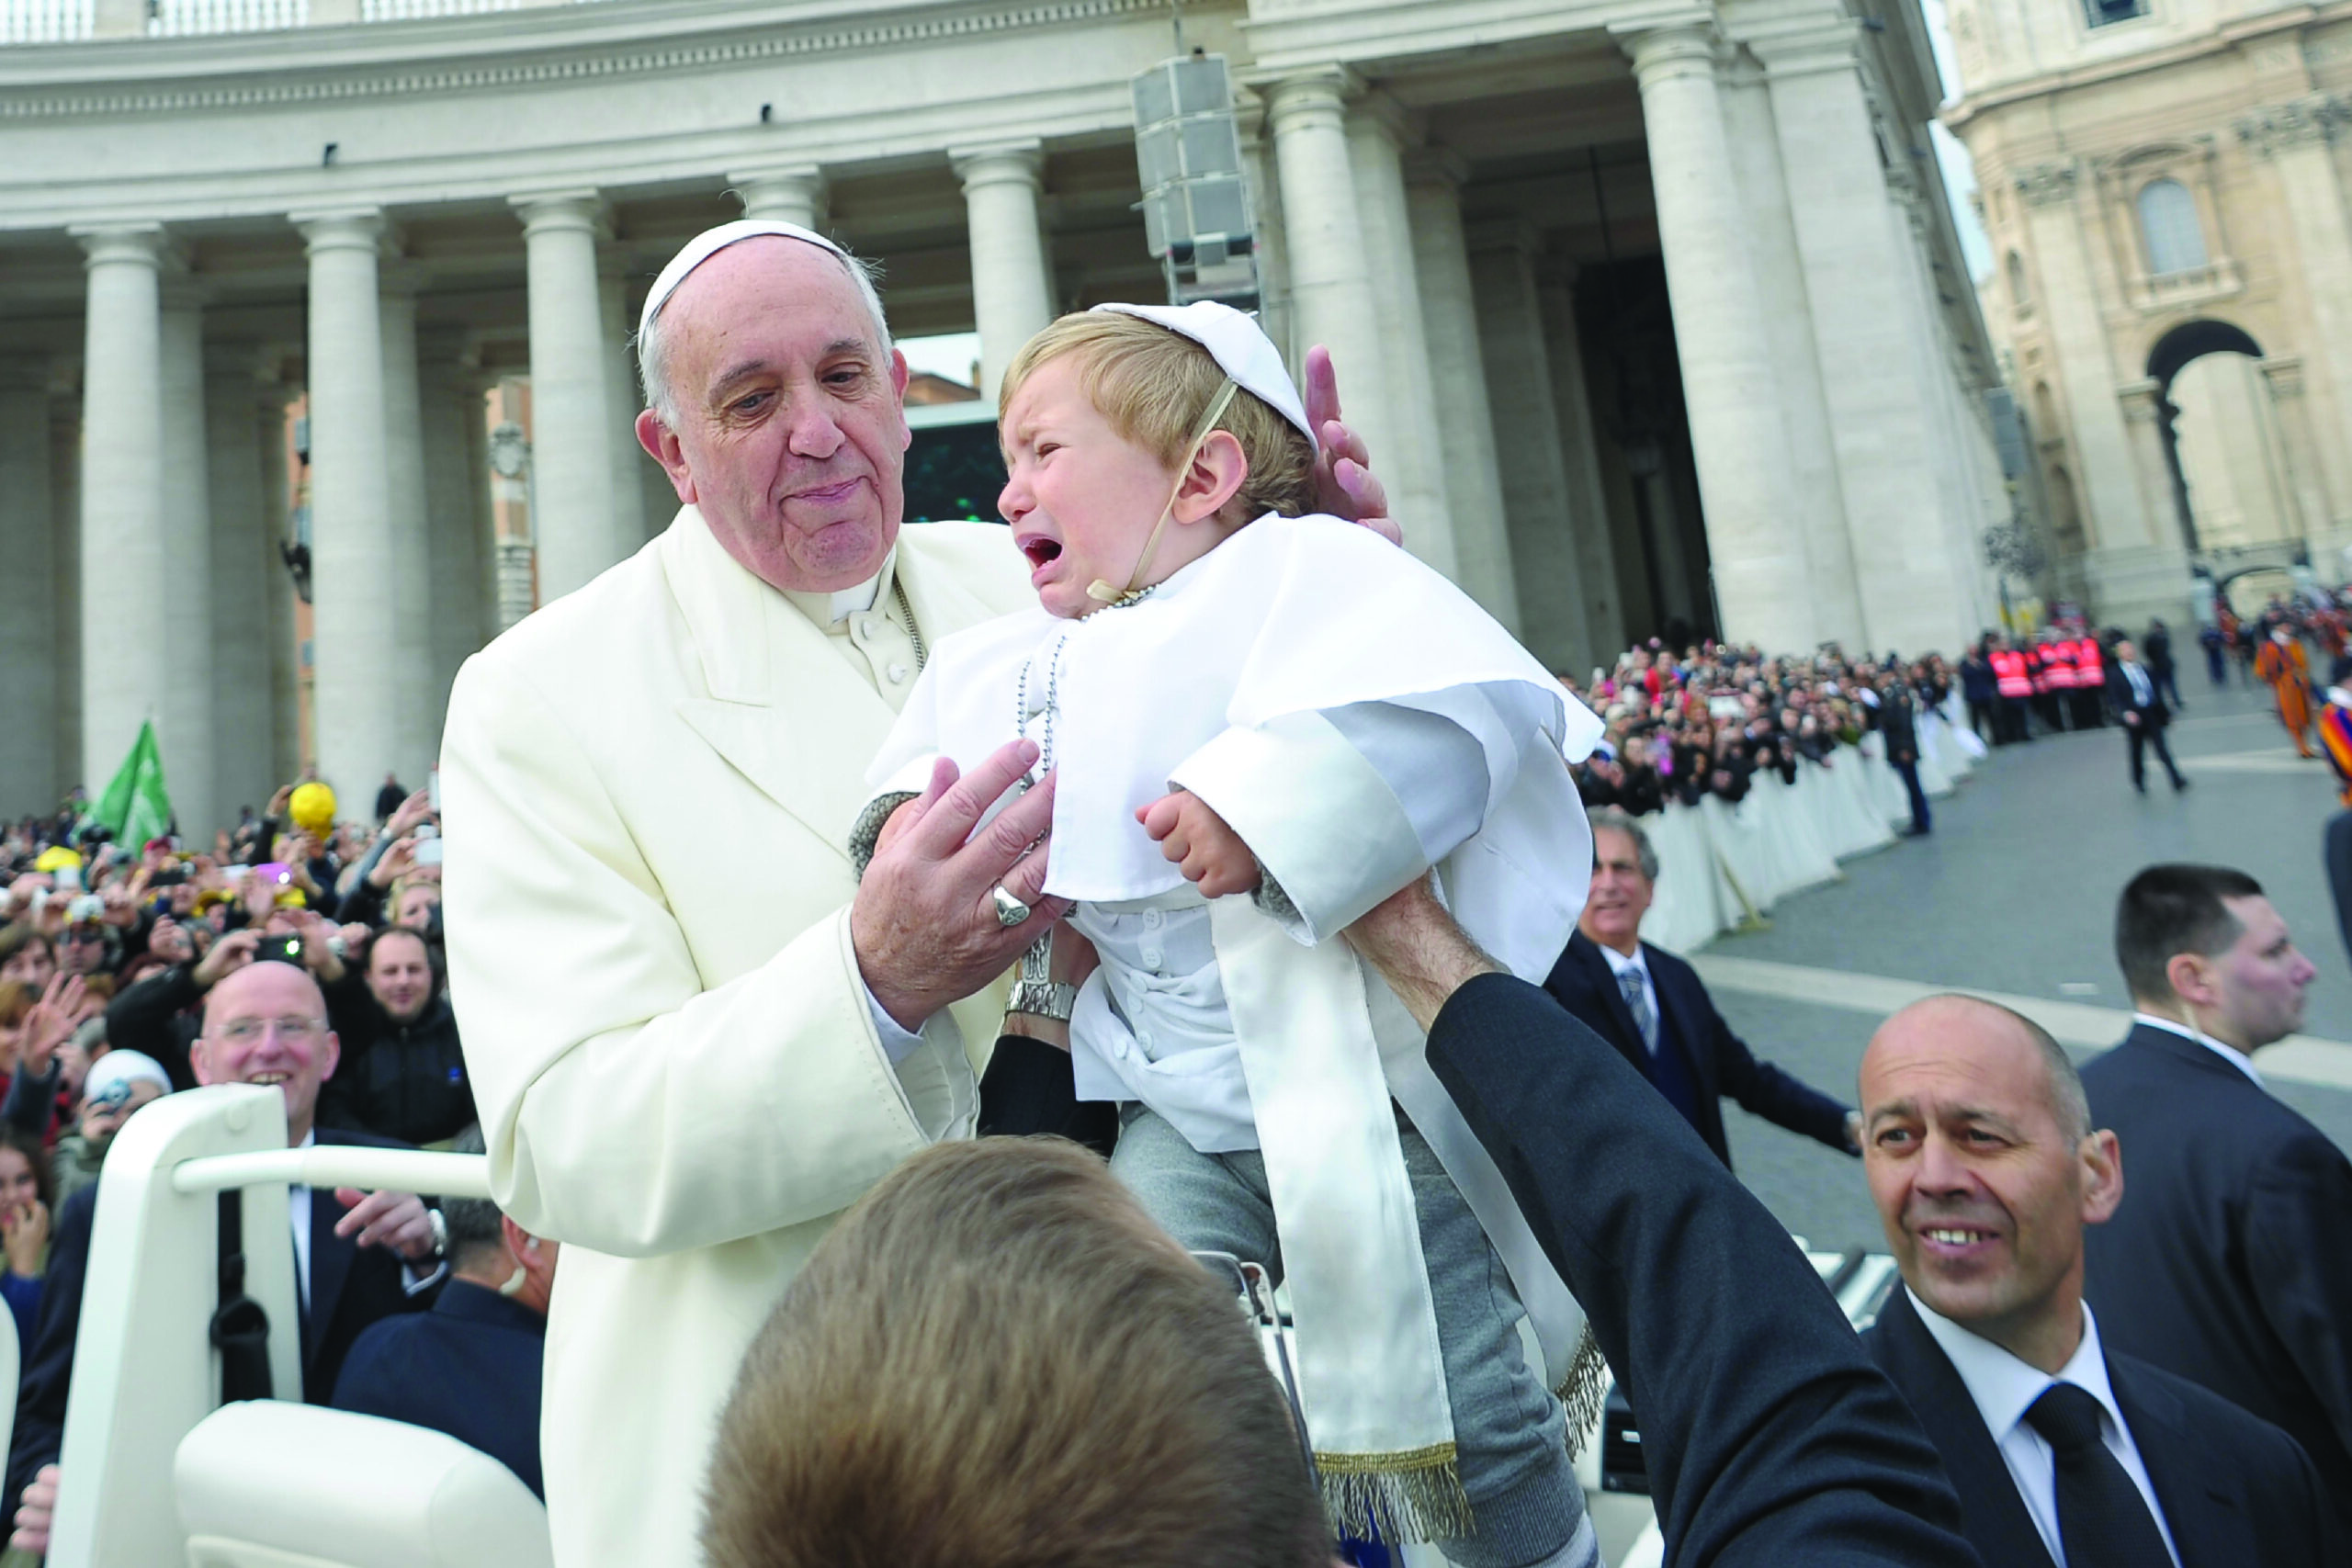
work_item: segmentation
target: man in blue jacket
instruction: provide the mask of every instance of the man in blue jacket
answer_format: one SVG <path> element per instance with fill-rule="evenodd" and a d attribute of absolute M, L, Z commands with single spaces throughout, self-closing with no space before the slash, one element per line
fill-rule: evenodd
<path fill-rule="evenodd" d="M 532 1236 L 485 1199 L 445 1200 L 452 1276 L 431 1312 L 378 1322 L 355 1343 L 336 1383 L 334 1403 L 339 1408 L 439 1430 L 500 1461 L 544 1498 L 539 1446 L 543 1348 L 559 1243 Z"/>

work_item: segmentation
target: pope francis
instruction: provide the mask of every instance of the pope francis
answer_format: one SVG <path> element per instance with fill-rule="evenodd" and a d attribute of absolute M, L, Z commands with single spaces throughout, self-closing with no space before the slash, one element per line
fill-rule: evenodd
<path fill-rule="evenodd" d="M 906 371 L 864 270 L 822 236 L 785 224 L 741 221 L 699 235 L 666 267 L 649 297 L 638 340 L 650 405 L 636 428 L 684 503 L 667 532 L 582 590 L 540 610 L 467 663 L 454 685 L 442 755 L 449 972 L 501 1208 L 566 1250 L 548 1320 L 542 1446 L 557 1562 L 566 1566 L 694 1562 L 706 1454 L 742 1350 L 832 1216 L 926 1142 L 970 1134 L 978 1104 L 973 1064 L 997 1034 L 1001 977 L 1040 926 L 1002 924 L 998 889 L 1050 920 L 1062 908 L 1042 896 L 1051 787 L 1034 790 L 967 843 L 983 808 L 1033 762 L 1034 748 L 1012 744 L 960 780 L 943 763 L 915 826 L 879 851 L 860 884 L 845 851 L 868 766 L 933 640 L 1030 602 L 1023 559 L 990 525 L 900 525 Z M 1329 424 L 1326 503 L 1367 517 L 1382 510 L 1358 442 Z M 1318 417 L 1338 412 L 1319 355 L 1309 376 Z"/>

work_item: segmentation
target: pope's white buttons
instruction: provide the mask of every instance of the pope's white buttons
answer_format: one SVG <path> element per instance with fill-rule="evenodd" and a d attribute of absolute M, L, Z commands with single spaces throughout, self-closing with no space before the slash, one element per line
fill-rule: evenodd
<path fill-rule="evenodd" d="M 1161 912 L 1156 909 L 1145 911 L 1143 922 L 1147 929 L 1159 929 L 1163 923 L 1164 918 Z"/>
<path fill-rule="evenodd" d="M 855 624 L 856 634 L 860 640 L 869 642 L 873 641 L 875 635 L 875 623 L 871 617 L 861 617 Z"/>
<path fill-rule="evenodd" d="M 888 666 L 887 672 L 888 678 L 893 684 L 901 683 L 908 678 L 908 667 L 902 663 L 894 662 Z"/>
<path fill-rule="evenodd" d="M 1162 953 L 1154 948 L 1144 948 L 1140 954 L 1143 962 L 1156 973 L 1159 971 L 1163 958 Z"/>

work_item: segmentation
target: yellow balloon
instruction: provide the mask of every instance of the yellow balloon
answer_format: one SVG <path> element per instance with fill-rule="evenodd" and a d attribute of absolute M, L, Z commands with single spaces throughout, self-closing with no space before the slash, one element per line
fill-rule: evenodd
<path fill-rule="evenodd" d="M 322 835 L 333 828 L 335 817 L 336 798 L 331 787 L 322 783 L 313 781 L 300 785 L 294 790 L 289 802 L 289 815 L 295 826 L 307 832 Z"/>
<path fill-rule="evenodd" d="M 76 852 L 61 844 L 45 849 L 36 860 L 34 869 L 40 873 L 53 873 L 62 869 L 79 869 L 84 863 L 83 857 Z"/>

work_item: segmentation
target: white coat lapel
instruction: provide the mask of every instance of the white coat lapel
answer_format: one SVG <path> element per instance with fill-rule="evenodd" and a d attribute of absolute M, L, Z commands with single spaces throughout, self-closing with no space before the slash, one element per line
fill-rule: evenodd
<path fill-rule="evenodd" d="M 676 703 L 678 716 L 748 781 L 843 856 L 854 814 L 864 803 L 863 763 L 877 750 L 897 716 L 817 627 L 721 549 L 695 508 L 684 508 L 661 542 L 665 574 L 695 649 L 707 696 L 688 696 Z"/>

